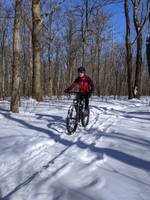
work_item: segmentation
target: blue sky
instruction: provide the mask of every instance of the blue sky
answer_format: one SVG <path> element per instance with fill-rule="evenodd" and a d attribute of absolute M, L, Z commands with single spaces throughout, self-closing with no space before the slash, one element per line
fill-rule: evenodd
<path fill-rule="evenodd" d="M 7 3 L 8 7 L 11 3 L 12 5 L 13 0 L 0 0 L 0 1 L 5 2 L 6 5 Z"/>
<path fill-rule="evenodd" d="M 111 22 L 114 27 L 114 39 L 118 41 L 123 41 L 125 36 L 125 23 L 124 8 L 123 3 L 117 3 L 119 4 L 114 3 L 114 4 L 109 5 L 105 7 L 104 8 L 105 11 L 110 13 L 111 12 L 113 16 Z M 66 4 L 75 5 L 75 3 L 81 3 L 81 0 L 67 0 L 64 2 L 68 3 Z"/>
<path fill-rule="evenodd" d="M 124 12 L 123 3 L 117 4 L 113 3 L 115 4 L 112 4 L 104 8 L 107 11 L 112 13 L 113 15 L 111 22 L 114 28 L 114 39 L 118 41 L 120 41 L 124 40 L 125 32 L 125 21 Z M 74 5 L 77 3 L 81 3 L 81 0 L 65 0 L 65 4 L 69 5 L 67 6 Z M 8 5 L 8 6 L 15 0 L 0 0 L 1 1 L 6 2 L 4 3 Z M 51 0 L 46 0 L 49 1 Z M 59 0 L 58 1 L 59 3 Z"/>
<path fill-rule="evenodd" d="M 114 27 L 114 36 L 116 40 L 120 41 L 124 40 L 125 34 L 125 20 L 124 11 L 124 7 L 122 3 L 118 3 L 120 4 L 113 4 L 106 7 L 105 10 L 109 10 L 107 11 L 110 12 L 113 14 L 112 21 L 111 19 L 112 24 Z"/>

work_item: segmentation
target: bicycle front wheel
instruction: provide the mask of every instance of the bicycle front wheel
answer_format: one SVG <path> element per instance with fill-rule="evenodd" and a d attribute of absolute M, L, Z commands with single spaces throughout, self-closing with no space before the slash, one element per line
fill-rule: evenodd
<path fill-rule="evenodd" d="M 68 114 L 66 120 L 66 125 L 68 133 L 71 135 L 76 131 L 78 123 L 78 117 L 76 108 L 73 106 L 71 106 L 68 111 Z"/>

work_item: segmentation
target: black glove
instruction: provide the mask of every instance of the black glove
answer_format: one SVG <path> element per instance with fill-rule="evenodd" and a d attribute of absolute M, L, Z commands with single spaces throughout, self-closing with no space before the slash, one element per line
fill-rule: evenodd
<path fill-rule="evenodd" d="M 64 92 L 65 93 L 69 93 L 69 89 L 65 89 Z"/>

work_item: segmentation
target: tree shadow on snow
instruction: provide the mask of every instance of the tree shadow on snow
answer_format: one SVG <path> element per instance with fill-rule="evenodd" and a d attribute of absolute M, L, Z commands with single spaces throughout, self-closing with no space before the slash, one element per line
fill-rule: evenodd
<path fill-rule="evenodd" d="M 40 176 L 40 172 L 41 173 L 45 170 L 50 167 L 50 164 L 53 164 L 55 160 L 65 152 L 69 147 L 66 147 L 63 151 L 59 153 L 56 157 L 52 159 L 38 171 L 37 171 L 34 173 L 24 181 L 17 186 L 10 192 L 5 196 L 0 198 L 0 200 L 9 200 L 9 197 L 16 193 L 18 191 L 23 187 L 24 187 L 34 180 L 37 176 Z M 52 176 L 56 175 L 60 170 L 66 166 L 66 164 L 62 166 L 54 172 L 53 173 L 51 177 L 52 179 Z M 49 178 L 50 180 L 50 177 Z"/>
<path fill-rule="evenodd" d="M 43 170 L 47 168 L 54 162 L 56 158 L 62 154 L 69 148 L 73 145 L 75 145 L 81 149 L 88 149 L 93 152 L 97 154 L 97 156 L 104 153 L 104 154 L 128 165 L 145 170 L 150 171 L 150 162 L 140 158 L 134 156 L 111 148 L 107 148 L 95 147 L 95 143 L 89 144 L 87 144 L 80 140 L 80 138 L 75 142 L 62 138 L 61 137 L 60 135 L 53 132 L 47 129 L 39 127 L 32 125 L 21 119 L 18 119 L 10 115 L 12 114 L 8 113 L 2 113 L 3 116 L 8 119 L 19 123 L 20 124 L 29 129 L 38 131 L 48 135 L 48 136 L 56 142 L 57 142 L 67 147 L 61 152 L 60 153 L 60 154 L 53 159 L 51 160 L 42 168 Z M 24 186 L 30 183 L 39 173 L 40 172 L 35 172 L 34 174 L 22 183 L 20 184 L 12 191 L 4 197 L 0 198 L 2 200 L 7 200 L 9 196 L 10 196 L 16 192 Z M 62 118 L 58 116 L 50 116 L 52 117 L 52 121 L 55 120 L 60 120 L 62 124 L 64 122 L 63 118 Z M 43 117 L 43 115 L 39 115 L 39 119 L 41 117 Z M 49 115 L 47 115 L 48 119 L 50 122 Z"/>
<path fill-rule="evenodd" d="M 0 106 L 0 111 L 4 111 L 7 112 L 5 111 L 9 112 L 9 109 L 5 108 L 1 108 Z"/>
<path fill-rule="evenodd" d="M 131 136 L 118 132 L 111 132 L 111 134 L 109 134 L 102 132 L 98 132 L 96 139 L 97 141 L 100 137 L 104 136 L 103 137 L 107 138 L 111 138 L 116 140 L 117 139 L 127 141 L 127 142 L 135 144 L 140 145 L 147 147 L 150 147 L 150 140 L 146 140 L 142 138 L 139 138 L 139 139 L 130 135 Z M 94 133 L 94 130 L 93 131 Z"/>
<path fill-rule="evenodd" d="M 104 114 L 106 113 L 108 115 L 114 115 L 118 113 L 120 114 L 120 116 L 127 118 L 135 119 L 133 118 L 138 119 L 145 120 L 149 121 L 150 119 L 150 118 L 144 118 L 143 115 L 150 115 L 150 112 L 129 112 L 122 110 L 118 110 L 113 108 L 109 108 L 100 106 L 101 107 L 96 106 L 92 106 L 92 108 L 94 108 L 99 111 L 100 111 Z"/>
<path fill-rule="evenodd" d="M 10 114 L 3 114 L 6 118 L 14 121 L 20 123 L 26 127 L 30 129 L 36 130 L 40 132 L 42 132 L 50 136 L 50 138 L 54 140 L 56 142 L 58 142 L 66 146 L 71 146 L 75 144 L 80 148 L 83 149 L 89 148 L 92 152 L 99 153 L 104 153 L 111 157 L 112 157 L 125 163 L 142 169 L 149 170 L 150 170 L 150 162 L 127 154 L 114 149 L 95 147 L 92 143 L 92 145 L 87 144 L 83 142 L 78 139 L 78 141 L 74 142 L 68 140 L 63 138 L 62 139 L 58 133 L 58 135 L 47 129 L 35 126 L 28 123 L 23 120 L 12 117 Z M 61 117 L 55 116 L 52 116 L 55 118 L 53 119 L 60 118 Z"/>
<path fill-rule="evenodd" d="M 74 142 L 71 141 L 63 138 L 62 139 L 58 133 L 58 135 L 47 129 L 35 126 L 28 123 L 23 120 L 12 117 L 10 114 L 3 114 L 6 118 L 19 123 L 30 129 L 36 130 L 40 132 L 42 132 L 48 135 L 56 142 L 58 142 L 66 146 L 71 146 L 75 144 L 82 149 L 84 149 L 88 148 L 92 151 L 96 153 L 104 153 L 111 157 L 115 158 L 127 164 L 132 165 L 139 168 L 147 170 L 150 170 L 150 162 L 127 154 L 119 151 L 117 150 L 105 148 L 95 147 L 92 143 L 92 145 L 87 144 L 83 142 L 78 139 L 78 141 Z M 57 116 L 53 116 L 55 120 L 56 119 L 60 119 L 61 118 Z"/>

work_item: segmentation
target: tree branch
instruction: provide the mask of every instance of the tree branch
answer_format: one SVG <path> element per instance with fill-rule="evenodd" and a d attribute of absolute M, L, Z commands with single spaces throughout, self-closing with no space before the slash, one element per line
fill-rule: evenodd
<path fill-rule="evenodd" d="M 66 1 L 64 0 L 61 1 L 54 7 L 52 11 L 41 15 L 42 18 L 46 17 L 53 14 L 60 5 Z"/>
<path fill-rule="evenodd" d="M 14 16 L 6 16 L 2 17 L 4 16 L 1 17 L 0 15 L 0 19 L 14 19 L 16 17 Z"/>
<path fill-rule="evenodd" d="M 132 0 L 131 1 L 131 2 L 134 6 L 134 1 Z"/>
<path fill-rule="evenodd" d="M 134 44 L 140 35 L 146 22 L 149 18 L 149 14 L 146 15 L 148 16 L 146 16 L 144 21 L 140 28 L 139 32 L 135 39 L 134 40 L 131 44 L 132 46 Z"/>

